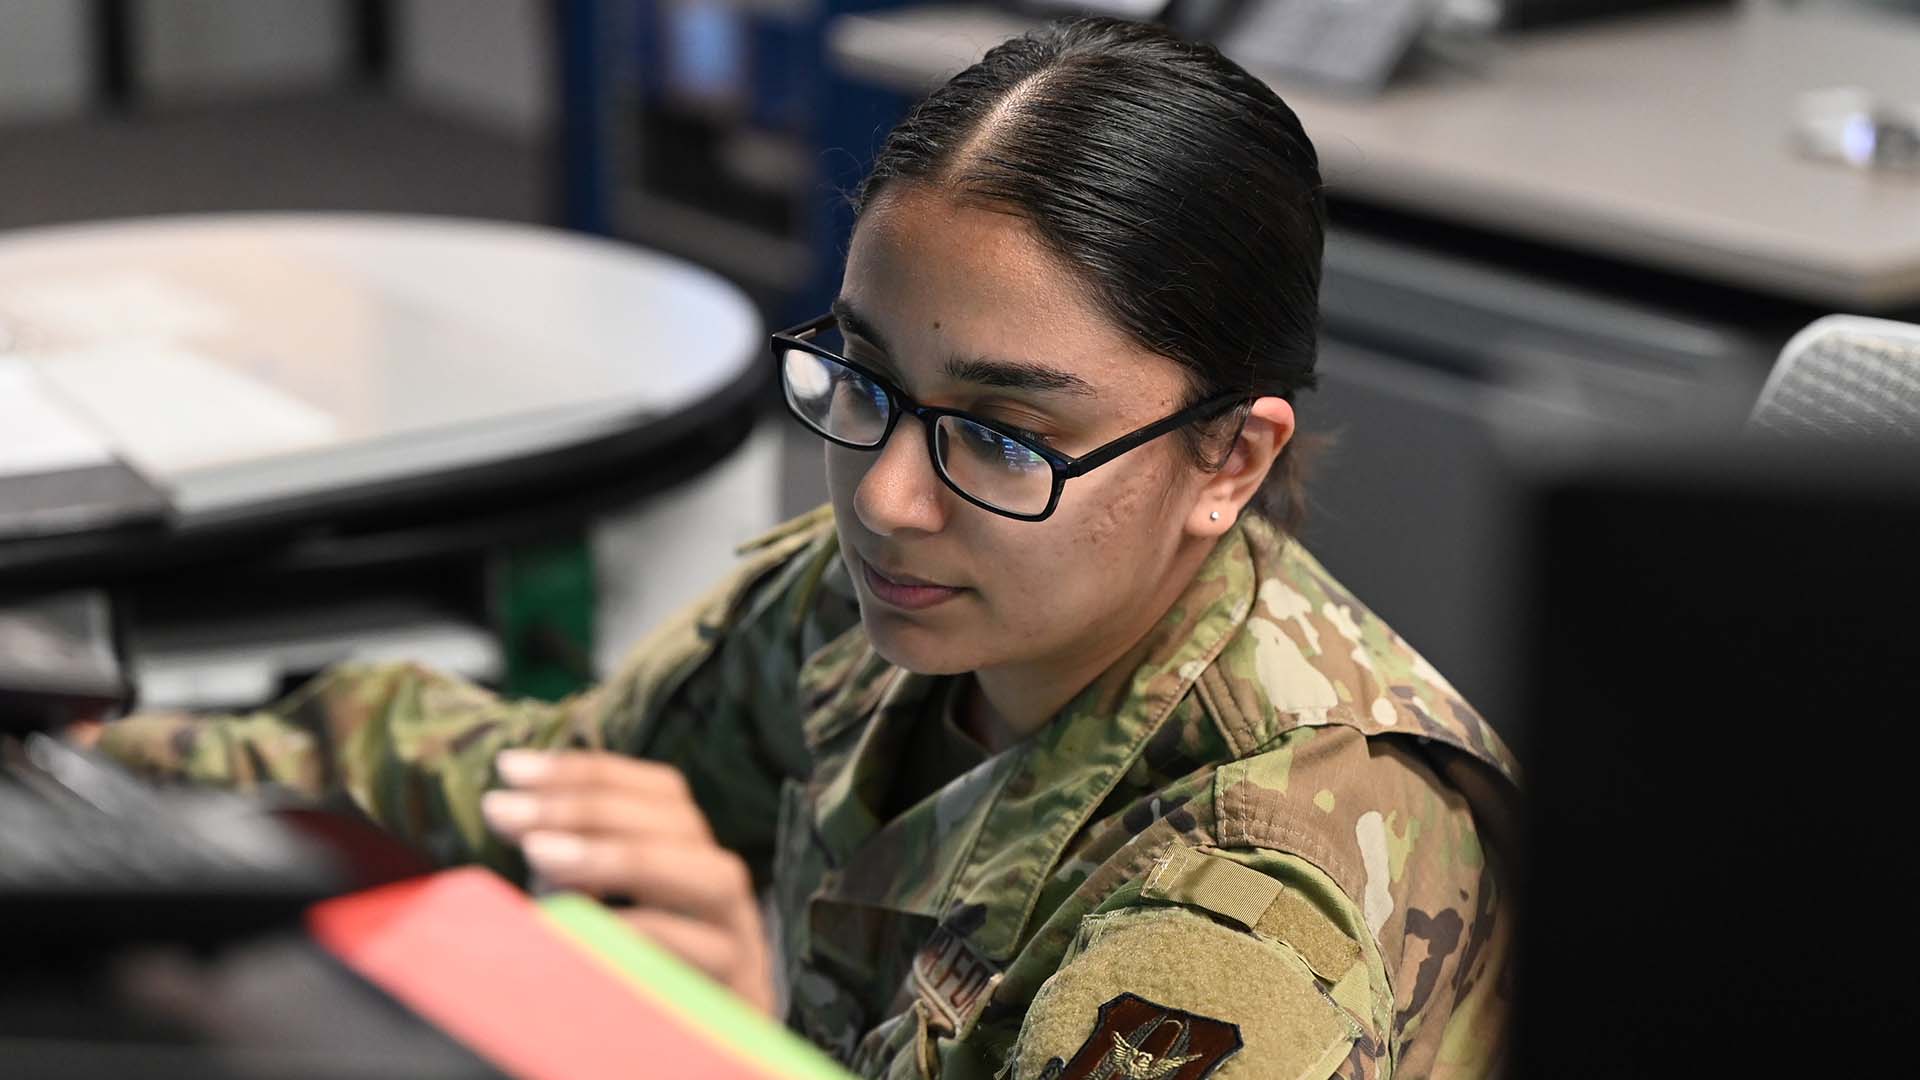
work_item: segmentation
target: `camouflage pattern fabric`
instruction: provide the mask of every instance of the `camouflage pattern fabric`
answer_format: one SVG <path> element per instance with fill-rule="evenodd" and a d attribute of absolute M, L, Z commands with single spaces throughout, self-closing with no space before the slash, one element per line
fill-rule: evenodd
<path fill-rule="evenodd" d="M 1330 577 L 1303 547 L 1249 516 L 1225 536 L 1160 625 L 1040 732 L 915 799 L 890 790 L 912 730 L 952 707 L 954 677 L 917 676 L 880 660 L 867 642 L 824 507 L 747 546 L 738 574 L 637 647 L 615 679 L 560 704 L 513 703 L 417 666 L 341 667 L 261 715 L 214 718 L 143 713 L 110 726 L 101 747 L 148 772 L 239 786 L 271 781 L 313 793 L 342 785 L 372 814 L 444 861 L 479 860 L 519 875 L 517 855 L 489 837 L 477 811 L 497 750 L 510 746 L 590 746 L 669 761 L 682 768 L 721 841 L 745 855 L 772 899 L 792 1025 L 867 1077 L 1054 1078 L 1079 1060 L 1102 1062 L 1092 1075 L 1474 1077 L 1497 1073 L 1506 1028 L 1512 918 L 1503 865 L 1516 794 L 1516 766 L 1496 734 L 1419 655 Z M 1197 1030 L 1219 1035 L 1212 1056 L 1163 1048 Z M 1159 1019 L 1112 1027 L 1146 1008 Z"/>

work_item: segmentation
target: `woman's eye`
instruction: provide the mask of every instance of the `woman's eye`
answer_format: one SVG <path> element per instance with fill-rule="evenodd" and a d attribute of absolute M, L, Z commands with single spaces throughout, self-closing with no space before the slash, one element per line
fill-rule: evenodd
<path fill-rule="evenodd" d="M 1045 462 L 1029 447 L 1003 433 L 972 424 L 964 424 L 963 428 L 964 440 L 976 455 L 984 459 L 994 461 L 1010 469 L 1022 471 L 1045 467 Z M 1021 436 L 1040 442 L 1039 436 L 1020 431 Z"/>
<path fill-rule="evenodd" d="M 997 427 L 1002 431 L 1011 433 L 1020 438 L 1033 443 L 1045 446 L 1052 446 L 1052 437 L 1020 427 L 1016 424 L 1004 421 L 995 420 Z"/>
<path fill-rule="evenodd" d="M 983 445 L 1017 447 L 1022 448 L 1019 439 L 1045 444 L 1045 438 L 1022 429 L 1004 425 L 997 430 L 973 425 L 967 425 Z"/>

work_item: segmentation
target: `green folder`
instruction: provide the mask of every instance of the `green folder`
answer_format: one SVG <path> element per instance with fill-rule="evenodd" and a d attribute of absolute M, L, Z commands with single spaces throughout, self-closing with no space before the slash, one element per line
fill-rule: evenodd
<path fill-rule="evenodd" d="M 539 913 L 570 940 L 653 1003 L 720 1048 L 769 1076 L 805 1080 L 855 1080 L 850 1074 L 812 1044 L 750 1006 L 705 975 L 630 928 L 618 915 L 584 895 L 562 892 L 538 900 Z"/>

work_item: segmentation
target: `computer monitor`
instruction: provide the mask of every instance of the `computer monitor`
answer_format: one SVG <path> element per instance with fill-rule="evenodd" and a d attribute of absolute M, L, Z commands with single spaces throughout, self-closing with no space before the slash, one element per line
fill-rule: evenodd
<path fill-rule="evenodd" d="M 1754 444 L 1653 447 L 1542 467 L 1526 477 L 1522 529 L 1529 547 L 1520 660 L 1530 735 L 1526 775 L 1529 838 L 1523 863 L 1514 1077 L 1829 1075 L 1882 1068 L 1905 1055 L 1898 1035 L 1914 1013 L 1916 829 L 1920 829 L 1920 458 L 1886 449 Z"/>

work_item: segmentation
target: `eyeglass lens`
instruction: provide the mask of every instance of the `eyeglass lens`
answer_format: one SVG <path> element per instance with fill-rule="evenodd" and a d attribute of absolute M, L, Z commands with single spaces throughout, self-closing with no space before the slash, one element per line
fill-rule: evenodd
<path fill-rule="evenodd" d="M 1029 447 L 1005 434 L 958 416 L 943 415 L 934 422 L 935 464 L 950 484 L 978 501 L 1015 514 L 1037 514 L 1045 510 L 1052 496 L 1053 474 L 1050 465 Z M 854 369 L 813 352 L 789 347 L 781 351 L 781 367 L 785 393 L 794 413 L 815 430 L 837 441 L 863 448 L 877 447 L 886 434 L 889 406 L 887 390 Z"/>

